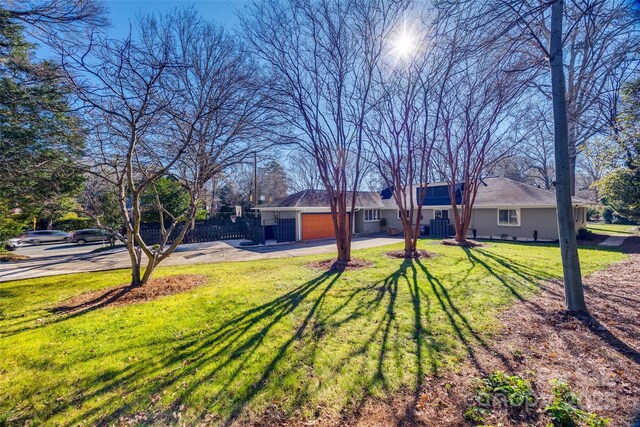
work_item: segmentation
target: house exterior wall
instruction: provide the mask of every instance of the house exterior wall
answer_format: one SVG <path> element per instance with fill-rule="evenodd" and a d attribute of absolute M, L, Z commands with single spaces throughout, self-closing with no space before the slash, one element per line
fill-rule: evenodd
<path fill-rule="evenodd" d="M 504 233 L 510 238 L 514 236 L 525 239 L 532 239 L 534 230 L 538 230 L 538 240 L 558 240 L 557 218 L 555 208 L 520 208 L 520 226 L 498 226 L 498 208 L 473 208 L 469 236 L 472 236 L 472 231 L 475 227 L 478 236 L 488 236 L 499 237 Z M 376 233 L 381 231 L 379 221 L 364 221 L 364 208 L 355 212 L 354 227 L 355 233 Z M 388 228 L 395 228 L 402 231 L 402 227 L 397 208 L 381 209 L 381 218 L 386 218 Z M 296 238 L 301 240 L 300 217 L 300 211 L 279 211 L 280 218 L 295 218 L 297 223 Z M 586 208 L 581 207 L 574 210 L 577 229 L 586 227 Z M 430 220 L 434 218 L 434 208 L 423 208 L 420 225 L 428 225 Z M 261 211 L 263 225 L 274 225 L 276 216 L 274 211 Z M 453 217 L 453 209 L 448 209 L 450 221 Z"/>
<path fill-rule="evenodd" d="M 574 219 L 576 222 L 576 230 L 587 227 L 586 220 L 586 208 L 582 207 L 578 208 L 575 208 L 574 213 Z"/>
<path fill-rule="evenodd" d="M 360 209 L 355 212 L 354 225 L 355 225 L 354 232 L 357 233 L 377 233 L 381 231 L 379 220 L 371 221 L 365 221 L 364 217 L 364 213 L 365 209 Z M 383 211 L 381 211 L 381 216 L 382 218 Z"/>
<path fill-rule="evenodd" d="M 505 234 L 511 237 L 515 236 L 519 238 L 532 239 L 534 230 L 538 230 L 538 239 L 543 240 L 554 240 L 558 239 L 558 231 L 556 211 L 555 208 L 520 208 L 520 226 L 504 226 L 498 225 L 498 208 L 474 208 L 472 213 L 471 224 L 468 234 L 472 235 L 472 231 L 475 227 L 478 236 L 490 236 L 497 237 Z"/>
<path fill-rule="evenodd" d="M 387 223 L 387 230 L 391 228 L 395 228 L 402 231 L 402 225 L 400 220 L 398 217 L 398 208 L 393 208 L 391 209 L 383 209 L 381 212 L 381 218 L 385 218 Z"/>
<path fill-rule="evenodd" d="M 402 225 L 401 221 L 398 217 L 398 208 L 389 208 L 381 211 L 381 217 L 387 218 L 387 228 L 395 228 L 402 231 Z M 422 215 L 420 222 L 421 225 L 429 225 L 431 218 L 433 220 L 434 210 L 430 208 L 423 208 L 421 213 Z"/>
<path fill-rule="evenodd" d="M 263 211 L 260 213 L 261 217 L 261 222 L 263 226 L 274 225 L 275 223 L 275 212 L 271 211 Z"/>

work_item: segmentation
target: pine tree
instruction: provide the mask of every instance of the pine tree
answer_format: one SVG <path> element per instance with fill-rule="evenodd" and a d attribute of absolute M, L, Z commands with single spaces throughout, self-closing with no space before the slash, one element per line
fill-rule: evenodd
<path fill-rule="evenodd" d="M 82 186 L 83 176 L 74 166 L 76 160 L 81 156 L 84 142 L 79 119 L 70 109 L 67 90 L 62 85 L 54 63 L 34 60 L 35 46 L 25 40 L 23 27 L 12 21 L 5 10 L 0 9 L 0 171 L 0 196 L 9 208 L 20 208 L 23 212 L 52 220 L 73 206 L 73 198 Z"/>

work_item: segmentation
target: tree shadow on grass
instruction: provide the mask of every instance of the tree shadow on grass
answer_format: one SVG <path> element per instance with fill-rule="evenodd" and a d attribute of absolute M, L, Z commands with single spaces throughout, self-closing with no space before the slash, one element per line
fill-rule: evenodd
<path fill-rule="evenodd" d="M 488 373 L 476 353 L 478 347 L 499 357 L 508 371 L 513 372 L 513 367 L 505 356 L 492 349 L 481 333 L 474 328 L 468 320 L 465 314 L 459 309 L 450 296 L 448 291 L 440 279 L 433 276 L 424 264 L 419 261 L 416 263 L 426 278 L 430 286 L 432 292 L 437 300 L 440 307 L 445 314 L 448 321 L 451 327 L 458 339 L 463 345 L 469 358 L 477 370 L 484 375 Z M 465 252 L 469 250 L 465 248 Z"/>
<path fill-rule="evenodd" d="M 190 337 L 184 337 L 181 344 L 173 347 L 173 351 L 151 364 L 142 362 L 131 364 L 88 394 L 84 394 L 68 405 L 76 405 L 91 398 L 108 392 L 124 383 L 133 389 L 143 388 L 153 395 L 175 385 L 183 383 L 168 413 L 174 412 L 181 404 L 183 399 L 190 396 L 202 382 L 213 381 L 219 375 L 225 378 L 218 390 L 208 400 L 213 403 L 223 399 L 230 399 L 234 408 L 228 415 L 227 423 L 235 419 L 242 410 L 263 387 L 270 378 L 276 367 L 296 341 L 300 339 L 329 291 L 342 273 L 324 273 L 319 276 L 266 303 L 245 311 L 227 321 L 204 336 L 196 334 Z M 314 300 L 308 302 L 312 305 L 301 322 L 295 329 L 293 334 L 272 353 L 261 374 L 252 385 L 231 396 L 230 387 L 252 360 L 252 356 L 268 343 L 268 334 L 308 299 L 313 292 L 321 292 Z M 134 402 L 123 404 L 113 412 L 102 417 L 103 422 L 108 423 L 129 412 Z M 72 424 L 101 412 L 101 408 L 96 407 L 80 414 L 77 419 L 71 420 Z M 198 376 L 198 381 L 192 381 L 194 376 Z M 117 395 L 112 400 L 121 400 Z M 102 406 L 109 406 L 108 400 Z M 153 415 L 163 417 L 167 414 Z M 151 377 L 154 381 L 149 383 Z"/>
<path fill-rule="evenodd" d="M 354 394 L 345 405 L 357 414 L 376 391 L 390 392 L 399 388 L 398 382 L 411 378 L 414 407 L 424 386 L 424 379 L 427 374 L 437 375 L 442 357 L 457 357 L 456 341 L 460 343 L 481 371 L 484 367 L 476 354 L 478 348 L 490 352 L 494 351 L 472 324 L 447 289 L 467 279 L 469 272 L 459 271 L 453 283 L 446 282 L 447 277 L 435 277 L 428 268 L 428 262 L 404 260 L 392 274 L 373 282 L 349 282 L 349 286 L 335 286 L 343 273 L 324 273 L 269 301 L 230 317 L 217 327 L 195 330 L 175 340 L 140 344 L 141 357 L 118 368 L 101 369 L 81 379 L 74 387 L 79 390 L 43 416 L 73 413 L 65 422 L 75 424 L 87 419 L 99 419 L 102 424 L 127 421 L 134 411 L 142 411 L 148 422 L 169 424 L 179 421 L 171 417 L 184 405 L 191 410 L 189 416 L 207 423 L 231 424 L 241 419 L 259 397 L 264 404 L 264 397 L 287 400 L 288 408 L 282 408 L 282 416 L 292 416 L 291 408 L 304 407 L 316 397 L 318 392 L 351 377 L 359 382 L 353 386 L 341 384 Z M 336 351 L 331 361 L 327 362 L 327 344 L 337 337 L 348 340 L 355 327 L 353 344 L 337 343 L 343 352 Z M 407 411 L 399 422 L 412 422 L 415 413 Z M 472 266 L 482 266 L 483 259 L 474 259 Z M 132 351 L 129 347 L 121 350 L 123 357 Z M 403 307 L 398 304 L 409 304 L 409 312 Z M 441 312 L 447 324 L 442 327 Z"/>
<path fill-rule="evenodd" d="M 266 303 L 243 312 L 202 336 L 196 334 L 186 337 L 173 347 L 171 352 L 150 363 L 141 361 L 127 365 L 123 370 L 85 381 L 92 385 L 89 391 L 59 407 L 57 413 L 99 396 L 102 404 L 82 410 L 70 424 L 100 415 L 101 422 L 108 423 L 130 414 L 139 404 L 134 399 L 121 404 L 122 397 L 110 392 L 124 386 L 126 390 L 145 390 L 138 394 L 150 398 L 172 389 L 174 396 L 162 412 L 149 415 L 156 421 L 173 413 L 194 394 L 202 393 L 202 384 L 214 382 L 217 386 L 206 391 L 204 407 L 194 414 L 196 418 L 228 425 L 234 423 L 259 394 L 277 387 L 292 380 L 303 379 L 291 393 L 292 407 L 303 406 L 313 399 L 315 391 L 312 378 L 305 378 L 302 373 L 306 368 L 313 375 L 319 349 L 326 358 L 326 331 L 350 326 L 351 322 L 371 318 L 375 324 L 369 336 L 357 340 L 356 346 L 334 364 L 359 370 L 367 377 L 363 384 L 365 392 L 352 406 L 363 405 L 370 390 L 377 387 L 387 392 L 395 389 L 387 377 L 404 350 L 399 348 L 397 310 L 399 288 L 406 289 L 414 310 L 412 332 L 416 367 L 415 390 L 416 400 L 425 374 L 425 351 L 429 352 L 431 373 L 437 369 L 437 350 L 426 344 L 424 338 L 430 333 L 423 323 L 423 317 L 430 311 L 423 308 L 425 294 L 419 290 L 418 274 L 411 261 L 406 261 L 393 273 L 382 280 L 342 290 L 334 287 L 342 273 L 325 273 Z M 369 370 L 350 361 L 359 355 L 364 362 L 374 353 L 377 358 L 375 369 Z M 318 373 L 326 383 L 340 380 L 341 373 Z M 291 319 L 295 318 L 288 336 L 278 335 Z M 211 407 L 225 408 L 211 420 Z M 105 408 L 112 408 L 117 403 L 119 408 L 105 414 Z M 330 292 L 332 300 L 330 306 L 324 307 Z M 250 370 L 254 374 L 250 379 L 245 376 Z M 255 362 L 261 366 L 255 370 Z"/>

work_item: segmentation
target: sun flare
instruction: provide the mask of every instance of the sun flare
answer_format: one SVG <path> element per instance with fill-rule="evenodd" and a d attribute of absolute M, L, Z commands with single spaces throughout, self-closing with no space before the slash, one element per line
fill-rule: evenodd
<path fill-rule="evenodd" d="M 407 58 L 411 55 L 416 48 L 416 43 L 415 38 L 412 34 L 403 31 L 403 33 L 399 35 L 395 42 L 394 51 L 397 57 L 402 59 Z"/>
<path fill-rule="evenodd" d="M 400 30 L 393 42 L 393 46 L 392 50 L 395 57 L 399 59 L 406 59 L 410 57 L 415 51 L 417 46 L 416 36 L 406 26 Z"/>

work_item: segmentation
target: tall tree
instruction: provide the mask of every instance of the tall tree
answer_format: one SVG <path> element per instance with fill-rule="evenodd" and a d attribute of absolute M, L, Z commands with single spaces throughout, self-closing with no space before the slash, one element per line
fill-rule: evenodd
<path fill-rule="evenodd" d="M 562 257 L 565 289 L 565 298 L 568 309 L 576 311 L 586 311 L 586 305 L 584 297 L 573 215 L 572 200 L 571 161 L 569 143 L 566 92 L 563 63 L 563 16 L 564 4 L 563 0 L 555 0 L 551 7 L 551 19 L 548 56 L 550 69 L 553 106 L 555 151 L 557 213 L 559 226 L 561 257 Z"/>
<path fill-rule="evenodd" d="M 351 258 L 352 229 L 347 216 L 354 211 L 358 189 L 362 178 L 362 157 L 364 145 L 364 124 L 368 111 L 375 68 L 384 52 L 389 36 L 406 5 L 405 2 L 381 0 L 316 1 L 294 0 L 280 1 L 269 0 L 253 4 L 243 19 L 243 28 L 257 56 L 268 66 L 274 77 L 271 85 L 272 105 L 292 127 L 292 139 L 313 159 L 326 192 L 333 220 L 338 254 L 335 266 L 343 269 Z"/>
<path fill-rule="evenodd" d="M 405 213 L 400 216 L 404 238 L 404 256 L 409 259 L 417 256 L 417 242 L 420 235 L 420 221 L 427 185 L 432 151 L 436 140 L 444 90 L 443 82 L 451 70 L 451 55 L 436 42 L 440 35 L 433 24 L 414 29 L 412 23 L 406 22 L 397 31 L 386 59 L 379 64 L 376 81 L 373 90 L 375 102 L 366 128 L 372 162 L 388 188 L 392 190 L 393 197 L 400 212 Z"/>
<path fill-rule="evenodd" d="M 68 198 L 75 196 L 80 189 L 83 179 L 82 174 L 70 165 L 82 155 L 84 137 L 79 116 L 70 111 L 67 88 L 63 84 L 55 65 L 49 62 L 37 62 L 33 55 L 35 46 L 25 41 L 23 27 L 11 21 L 5 10 L 0 10 L 0 109 L 0 194 L 11 207 L 18 207 L 30 215 L 44 216 L 51 222 L 59 214 L 69 208 Z"/>
<path fill-rule="evenodd" d="M 3 5 L 4 14 L 13 22 L 23 24 L 31 37 L 55 47 L 59 47 L 71 41 L 81 42 L 84 35 L 105 26 L 108 22 L 106 15 L 106 9 L 102 1 L 98 0 L 4 0 Z"/>
<path fill-rule="evenodd" d="M 573 187 L 572 182 L 572 165 L 569 135 L 569 118 L 567 108 L 567 86 L 565 80 L 565 63 L 563 53 L 564 43 L 569 37 L 569 33 L 577 27 L 579 19 L 588 18 L 588 14 L 593 8 L 594 1 L 586 1 L 583 5 L 583 12 L 575 15 L 576 20 L 569 24 L 566 33 L 563 24 L 565 9 L 564 1 L 556 0 L 549 2 L 526 1 L 514 3 L 505 0 L 498 2 L 482 2 L 478 8 L 473 25 L 483 27 L 490 36 L 488 46 L 502 46 L 519 56 L 519 62 L 509 69 L 514 72 L 525 70 L 537 70 L 544 84 L 535 86 L 552 98 L 554 131 L 555 189 L 566 302 L 567 309 L 577 311 L 585 311 L 586 307 L 584 299 L 571 196 Z M 544 77 L 542 65 L 549 64 L 550 79 Z M 590 55 L 585 55 L 583 60 L 587 68 L 591 61 Z M 571 4 L 577 7 L 579 2 L 573 0 Z M 592 17 L 600 20 L 604 17 Z"/>
<path fill-rule="evenodd" d="M 141 286 L 149 281 L 156 266 L 170 255 L 182 241 L 195 218 L 204 187 L 215 175 L 247 155 L 249 144 L 259 140 L 256 123 L 263 123 L 260 94 L 253 85 L 259 77 L 247 55 L 233 39 L 221 30 L 197 17 L 192 9 L 177 11 L 162 18 L 142 17 L 139 23 L 140 35 L 135 41 L 131 36 L 122 41 L 99 38 L 92 44 L 93 52 L 67 51 L 63 57 L 68 78 L 93 125 L 90 133 L 87 171 L 115 189 L 125 234 L 122 238 L 130 255 L 132 270 L 132 286 Z M 180 213 L 173 211 L 163 204 L 158 185 L 167 176 L 173 176 L 188 193 L 188 202 Z M 147 243 L 140 232 L 143 218 L 143 201 L 149 194 L 153 196 L 159 219 L 160 243 Z"/>
<path fill-rule="evenodd" d="M 450 34 L 442 40 L 451 58 L 450 71 L 442 83 L 444 93 L 438 127 L 438 143 L 435 148 L 436 157 L 434 163 L 448 184 L 457 242 L 464 244 L 470 226 L 473 207 L 479 186 L 483 184 L 482 179 L 500 160 L 504 159 L 522 136 L 513 117 L 513 113 L 518 105 L 517 96 L 522 90 L 526 75 L 505 72 L 515 59 L 503 49 L 481 50 L 478 45 L 485 36 L 481 28 L 466 25 L 473 10 L 443 16 Z"/>

